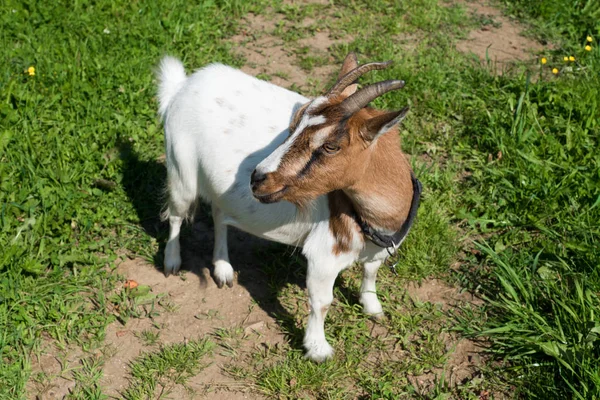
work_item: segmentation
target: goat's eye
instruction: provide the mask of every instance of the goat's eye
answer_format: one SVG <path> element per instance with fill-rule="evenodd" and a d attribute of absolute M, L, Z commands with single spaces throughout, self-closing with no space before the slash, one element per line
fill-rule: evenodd
<path fill-rule="evenodd" d="M 322 147 L 324 151 L 328 153 L 329 154 L 333 154 L 337 153 L 340 149 L 341 148 L 337 145 L 332 143 L 325 143 Z"/>

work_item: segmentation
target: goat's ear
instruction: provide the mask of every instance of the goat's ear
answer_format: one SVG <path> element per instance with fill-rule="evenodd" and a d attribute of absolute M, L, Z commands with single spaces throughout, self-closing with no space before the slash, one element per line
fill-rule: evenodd
<path fill-rule="evenodd" d="M 371 142 L 381 135 L 387 132 L 403 120 L 409 111 L 409 107 L 407 106 L 400 110 L 386 113 L 367 120 L 361 129 L 361 134 L 366 141 Z"/>
<path fill-rule="evenodd" d="M 350 52 L 346 57 L 343 62 L 342 67 L 338 76 L 338 80 L 351 71 L 358 67 L 358 63 L 356 53 Z M 358 86 L 355 82 L 344 89 L 341 94 L 342 97 L 347 97 L 355 93 Z"/>
<path fill-rule="evenodd" d="M 307 108 L 311 103 L 312 102 L 309 102 L 299 107 L 293 115 L 291 121 L 290 120 L 289 130 L 290 134 L 295 130 L 302 116 Z"/>
<path fill-rule="evenodd" d="M 338 80 L 351 71 L 357 68 L 358 66 L 357 57 L 355 53 L 351 52 L 345 57 L 345 58 L 343 62 L 341 70 L 338 76 Z"/>

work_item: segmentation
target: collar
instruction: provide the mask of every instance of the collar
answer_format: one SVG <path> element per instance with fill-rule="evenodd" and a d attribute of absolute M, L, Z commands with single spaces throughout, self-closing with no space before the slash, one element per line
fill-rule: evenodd
<path fill-rule="evenodd" d="M 391 247 L 396 248 L 402 243 L 408 234 L 416 216 L 420 201 L 422 186 L 421 182 L 420 182 L 411 171 L 411 178 L 413 186 L 413 195 L 408 216 L 399 230 L 390 236 L 377 231 L 363 220 L 357 215 L 355 215 L 355 219 L 365 237 L 378 246 L 383 248 L 387 248 Z"/>

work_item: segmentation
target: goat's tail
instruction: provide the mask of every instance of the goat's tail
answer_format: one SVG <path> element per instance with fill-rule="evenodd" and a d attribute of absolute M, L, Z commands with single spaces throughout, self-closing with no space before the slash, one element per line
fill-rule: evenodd
<path fill-rule="evenodd" d="M 166 56 L 161 60 L 157 76 L 159 80 L 159 113 L 162 119 L 164 118 L 169 105 L 176 94 L 180 89 L 183 83 L 187 78 L 184 67 L 181 61 L 171 56 Z"/>

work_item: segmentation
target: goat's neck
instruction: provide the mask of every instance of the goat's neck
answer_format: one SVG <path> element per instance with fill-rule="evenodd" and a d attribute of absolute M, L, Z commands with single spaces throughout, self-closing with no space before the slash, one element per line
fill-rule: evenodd
<path fill-rule="evenodd" d="M 400 148 L 400 141 L 397 134 L 389 133 L 378 138 L 376 143 L 371 144 L 370 153 L 364 172 L 354 184 L 343 190 L 354 206 L 355 211 L 362 220 L 376 229 L 392 232 L 398 231 L 407 217 L 411 204 L 413 191 L 410 166 Z"/>

